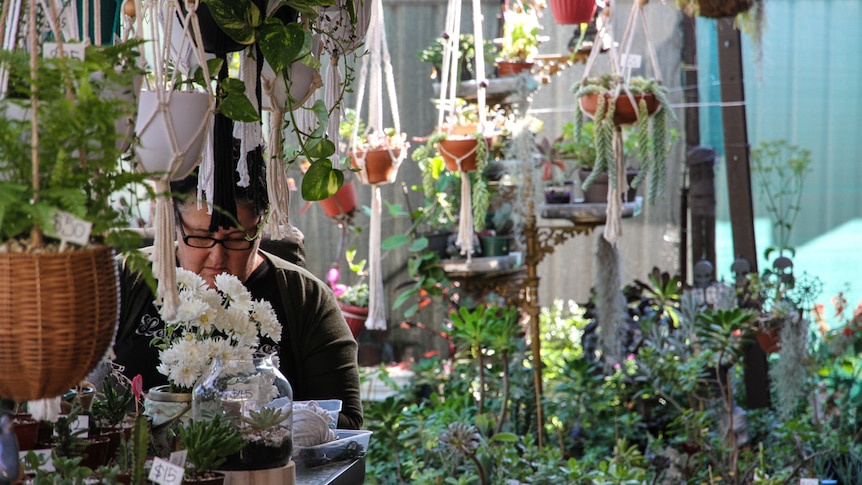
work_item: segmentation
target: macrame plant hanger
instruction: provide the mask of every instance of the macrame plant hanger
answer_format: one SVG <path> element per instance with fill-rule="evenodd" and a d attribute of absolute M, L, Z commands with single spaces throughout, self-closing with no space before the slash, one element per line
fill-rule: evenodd
<path fill-rule="evenodd" d="M 400 122 L 394 78 L 386 37 L 382 0 L 371 0 L 373 14 L 367 31 L 366 46 L 368 52 L 362 59 L 359 77 L 353 131 L 350 138 L 350 148 L 356 162 L 361 170 L 359 175 L 364 184 L 370 184 L 366 164 L 369 148 L 363 151 L 356 145 L 361 110 L 364 100 L 366 81 L 370 89 L 368 98 L 369 110 L 366 134 L 380 135 L 381 139 L 387 140 L 385 147 L 394 167 L 389 179 L 379 183 L 372 183 L 372 197 L 369 236 L 368 278 L 369 290 L 369 311 L 365 326 L 372 330 L 386 330 L 386 312 L 381 265 L 381 241 L 382 201 L 380 185 L 393 182 L 397 170 L 407 153 L 407 147 L 394 147 L 389 145 L 388 139 L 384 134 L 383 109 L 384 99 L 381 78 L 381 73 L 385 78 L 389 103 L 395 133 L 400 134 Z"/>
<path fill-rule="evenodd" d="M 438 103 L 438 130 L 445 126 L 445 122 L 456 115 L 457 104 L 458 72 L 460 63 L 459 54 L 461 11 L 461 0 L 449 0 L 447 6 L 440 91 Z M 461 253 L 467 256 L 468 261 L 472 260 L 474 233 L 472 201 L 472 191 L 469 173 L 464 171 L 461 166 L 463 160 L 473 153 L 469 153 L 463 156 L 455 158 L 461 175 L 461 190 L 458 234 L 456 241 Z M 472 0 L 472 9 L 477 95 L 478 126 L 477 133 L 485 133 L 486 101 L 485 63 L 483 48 L 484 42 L 482 26 L 481 0 Z M 451 124 L 447 135 L 452 136 Z"/>
<path fill-rule="evenodd" d="M 601 39 L 606 34 L 610 36 L 610 58 L 613 77 L 626 81 L 616 83 L 616 88 L 607 102 L 607 106 L 613 107 L 620 96 L 626 96 L 637 113 L 637 103 L 628 86 L 632 68 L 629 60 L 636 21 L 639 16 L 644 32 L 645 42 L 656 80 L 661 83 L 660 72 L 654 48 L 651 42 L 647 22 L 642 8 L 649 0 L 634 0 L 623 35 L 621 44 L 623 51 L 621 56 L 613 40 L 612 24 L 610 16 L 614 9 L 614 0 L 609 0 L 608 7 L 603 10 L 608 17 L 602 25 L 596 38 Z M 608 193 L 608 205 L 606 213 L 606 227 L 602 236 L 614 246 L 622 235 L 622 194 L 628 190 L 623 149 L 623 138 L 621 126 L 616 125 L 613 132 L 613 141 L 614 161 L 608 165 L 609 188 Z M 602 49 L 603 42 L 595 42 L 586 63 L 582 79 L 582 85 L 588 78 L 593 65 Z M 626 60 L 624 69 L 622 65 L 624 59 Z"/>
<path fill-rule="evenodd" d="M 156 301 L 160 303 L 162 317 L 168 319 L 174 317 L 178 303 L 176 280 L 176 257 L 174 243 L 174 218 L 170 187 L 170 180 L 186 175 L 199 163 L 201 143 L 194 143 L 208 134 L 214 109 L 215 94 L 210 83 L 207 85 L 205 114 L 198 124 L 191 141 L 177 136 L 177 124 L 169 108 L 173 97 L 183 92 L 176 89 L 180 82 L 179 75 L 184 63 L 172 56 L 171 40 L 176 34 L 182 38 L 177 50 L 181 52 L 189 52 L 194 58 L 195 63 L 203 69 L 205 78 L 210 79 L 196 13 L 197 1 L 186 1 L 184 13 L 175 3 L 161 0 L 136 0 L 136 32 L 147 34 L 148 38 L 145 46 L 149 46 L 152 63 L 151 90 L 157 97 L 157 107 L 150 115 L 141 117 L 140 109 L 136 129 L 139 137 L 161 119 L 165 122 L 167 138 L 161 142 L 169 145 L 170 157 L 165 170 L 153 175 L 157 197 L 153 224 L 155 228 L 153 262 L 153 272 L 158 281 Z M 173 18 L 180 18 L 181 33 L 175 33 Z"/>

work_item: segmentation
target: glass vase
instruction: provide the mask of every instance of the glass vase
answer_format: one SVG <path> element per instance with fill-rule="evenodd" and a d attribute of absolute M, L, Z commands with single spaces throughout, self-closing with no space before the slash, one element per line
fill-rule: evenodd
<path fill-rule="evenodd" d="M 293 448 L 292 431 L 293 393 L 289 382 L 273 363 L 270 355 L 261 355 L 248 359 L 214 360 L 209 371 L 194 388 L 192 395 L 192 413 L 195 420 L 211 419 L 218 413 L 237 427 L 246 442 L 246 446 L 239 452 L 229 456 L 227 462 L 219 469 L 230 470 L 253 470 L 281 467 L 289 462 Z"/>

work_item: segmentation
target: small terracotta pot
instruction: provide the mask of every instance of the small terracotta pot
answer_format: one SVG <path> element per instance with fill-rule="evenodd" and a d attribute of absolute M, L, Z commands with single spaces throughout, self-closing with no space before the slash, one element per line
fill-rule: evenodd
<path fill-rule="evenodd" d="M 19 451 L 28 451 L 36 448 L 39 430 L 39 422 L 26 414 L 17 414 L 14 418 L 14 429 L 19 445 Z"/>
<path fill-rule="evenodd" d="M 648 114 L 651 116 L 657 112 L 660 107 L 659 103 L 652 94 L 637 95 L 633 95 L 636 104 L 632 105 L 631 101 L 627 95 L 622 92 L 617 99 L 613 118 L 614 124 L 619 126 L 626 125 L 630 125 L 636 123 L 638 118 L 638 110 L 637 106 L 642 98 L 646 100 Z M 590 94 L 580 97 L 580 106 L 583 111 L 592 118 L 596 112 L 599 94 Z M 611 94 L 604 94 L 607 103 L 611 101 Z"/>
<path fill-rule="evenodd" d="M 556 24 L 567 25 L 585 23 L 589 23 L 592 19 L 597 7 L 595 0 L 550 0 L 550 5 L 554 19 Z"/>
<path fill-rule="evenodd" d="M 497 65 L 498 76 L 502 77 L 520 74 L 522 72 L 531 70 L 534 64 L 533 62 L 514 62 L 498 60 Z"/>
<path fill-rule="evenodd" d="M 342 215 L 351 213 L 358 205 L 354 182 L 352 180 L 342 185 L 343 186 L 334 195 L 326 199 L 319 201 L 321 207 L 326 215 L 334 218 Z"/>
<path fill-rule="evenodd" d="M 389 150 L 385 148 L 369 151 L 368 152 L 350 153 L 352 164 L 354 168 L 361 168 L 359 161 L 364 153 L 365 161 L 364 169 L 359 174 L 363 183 L 370 184 L 393 183 L 397 175 L 397 168 L 394 161 L 401 155 L 401 147 L 392 148 L 391 155 Z"/>
<path fill-rule="evenodd" d="M 477 153 L 478 141 L 475 137 L 451 136 L 448 139 L 442 140 L 437 144 L 441 155 L 446 163 L 447 169 L 454 172 L 459 171 L 458 160 L 461 160 L 460 170 L 466 172 L 475 171 L 477 168 Z M 485 140 L 487 150 L 489 140 Z"/>
<path fill-rule="evenodd" d="M 85 466 L 94 470 L 101 466 L 105 466 L 108 462 L 108 453 L 110 445 L 110 439 L 106 436 L 93 436 L 86 439 L 88 444 L 83 451 L 83 457 L 80 463 L 81 466 Z"/>
<path fill-rule="evenodd" d="M 359 336 L 365 328 L 365 323 L 368 316 L 368 308 L 353 306 L 339 301 L 338 304 L 342 311 L 344 317 L 349 326 L 354 337 L 354 339 L 358 339 Z"/>
<path fill-rule="evenodd" d="M 756 335 L 756 339 L 762 350 L 768 354 L 774 353 L 779 351 L 781 346 L 780 347 L 779 330 L 773 330 L 771 331 L 759 331 Z"/>

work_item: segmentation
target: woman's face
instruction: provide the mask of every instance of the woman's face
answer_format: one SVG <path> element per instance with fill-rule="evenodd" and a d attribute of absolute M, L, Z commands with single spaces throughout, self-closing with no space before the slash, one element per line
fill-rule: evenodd
<path fill-rule="evenodd" d="M 200 275 L 210 286 L 214 288 L 215 277 L 222 273 L 228 273 L 235 276 L 244 283 L 261 262 L 263 258 L 258 252 L 260 241 L 257 226 L 261 221 L 261 217 L 255 214 L 249 204 L 237 203 L 237 219 L 241 227 L 235 227 L 228 230 L 222 228 L 216 232 L 209 232 L 210 217 L 204 204 L 199 210 L 195 201 L 184 203 L 179 209 L 179 221 L 177 229 L 178 250 L 177 257 L 181 266 Z M 246 238 L 256 238 L 249 242 Z M 207 246 L 211 244 L 210 248 L 194 246 Z"/>

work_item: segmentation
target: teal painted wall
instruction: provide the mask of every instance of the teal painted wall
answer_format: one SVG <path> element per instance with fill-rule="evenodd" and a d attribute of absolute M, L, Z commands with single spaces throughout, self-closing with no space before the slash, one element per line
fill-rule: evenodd
<path fill-rule="evenodd" d="M 803 192 L 803 205 L 791 235 L 791 244 L 797 248 L 797 272 L 806 271 L 823 279 L 824 291 L 820 300 L 827 302 L 833 295 L 858 278 L 862 265 L 857 242 L 862 235 L 862 97 L 856 88 L 862 79 L 862 0 L 768 0 L 767 5 L 767 26 L 762 45 L 762 59 L 756 60 L 754 46 L 749 36 L 742 35 L 749 143 L 754 148 L 760 141 L 782 139 L 811 150 L 814 171 L 806 177 Z M 723 154 L 715 21 L 698 19 L 699 88 L 701 97 L 701 136 L 703 144 L 714 146 Z M 725 167 L 722 161 L 717 169 L 719 270 L 727 275 L 732 253 L 729 224 Z M 757 244 L 760 253 L 771 244 L 771 223 L 764 210 L 758 189 L 753 187 Z M 857 300 L 862 293 L 862 283 L 855 283 L 851 292 Z"/>

